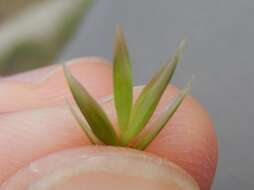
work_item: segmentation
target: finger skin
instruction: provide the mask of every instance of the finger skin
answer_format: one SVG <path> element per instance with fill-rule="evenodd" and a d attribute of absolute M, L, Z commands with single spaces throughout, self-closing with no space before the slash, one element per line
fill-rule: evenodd
<path fill-rule="evenodd" d="M 216 170 L 218 153 L 216 133 L 214 129 L 211 121 L 207 113 L 196 100 L 191 97 L 187 97 L 179 109 L 175 114 L 168 124 L 159 135 L 152 143 L 148 148 L 147 151 L 152 152 L 163 157 L 165 157 L 182 167 L 190 174 L 194 177 L 199 184 L 201 188 L 205 190 L 210 189 Z M 168 95 L 166 93 L 165 97 L 167 97 L 177 91 L 179 91 L 173 87 L 171 91 L 167 91 Z"/>
<path fill-rule="evenodd" d="M 138 190 L 199 190 L 197 183 L 183 170 L 174 164 L 158 157 L 141 151 L 136 151 L 132 149 L 101 146 L 87 146 L 84 148 L 79 148 L 63 151 L 47 156 L 32 163 L 27 167 L 21 170 L 13 177 L 8 180 L 0 189 L 1 190 L 11 190 L 9 189 L 22 190 L 26 189 L 33 190 L 43 190 L 41 189 L 53 190 L 62 189 L 60 190 L 79 189 L 83 189 L 84 187 L 91 190 L 95 189 L 97 190 L 118 189 L 125 190 L 129 189 Z"/>
<path fill-rule="evenodd" d="M 56 105 L 64 105 L 64 99 L 66 98 L 70 99 L 71 95 L 68 89 L 63 73 L 62 66 L 58 65 L 59 66 L 51 66 L 48 68 L 43 68 L 42 70 L 38 70 L 0 80 L 0 91 L 1 89 L 0 98 L 0 114 L 3 113 L 13 112 L 41 107 Z M 86 86 L 90 93 L 96 98 L 112 93 L 112 72 L 111 65 L 104 60 L 100 58 L 89 57 L 87 58 L 82 58 L 73 60 L 66 63 L 74 75 L 82 84 Z"/>
<path fill-rule="evenodd" d="M 5 107 L 1 112 L 14 112 L 0 115 L 0 171 L 4 171 L 0 176 L 0 184 L 22 167 L 34 160 L 56 151 L 72 147 L 88 144 L 89 142 L 82 132 L 75 125 L 75 121 L 64 104 L 62 97 L 59 101 L 58 96 L 48 96 L 53 98 L 46 104 L 37 104 L 38 100 L 34 102 L 27 103 L 25 96 L 27 94 L 21 94 L 20 100 L 21 106 L 14 105 L 11 102 L 9 107 L 7 100 L 3 101 L 3 96 L 0 97 L 0 102 L 6 102 Z M 192 97 L 187 97 L 180 108 L 160 134 L 148 148 L 148 151 L 166 158 L 183 168 L 196 179 L 202 190 L 208 190 L 211 185 L 215 171 L 217 162 L 217 145 L 215 132 L 210 119 L 206 111 Z M 85 79 L 86 75 L 80 75 L 78 78 L 96 98 L 112 93 L 112 89 L 111 68 L 105 69 L 105 64 L 98 63 L 99 70 L 103 68 L 102 74 L 89 82 Z M 67 86 L 64 83 L 62 73 L 55 72 L 41 83 L 31 85 L 38 91 L 43 92 L 45 96 L 50 93 L 58 93 L 54 91 L 63 91 L 68 94 Z M 174 86 L 169 86 L 164 95 L 157 113 L 176 95 L 178 90 Z M 106 105 L 107 112 L 112 112 L 112 105 Z M 11 96 L 16 86 L 5 95 Z M 33 109 L 35 102 L 37 109 Z M 80 73 L 84 72 L 79 68 Z M 19 86 L 24 85 L 23 81 Z M 134 90 L 138 94 L 139 90 Z"/>
<path fill-rule="evenodd" d="M 215 173 L 217 164 L 218 150 L 216 134 L 208 114 L 196 100 L 190 96 L 187 96 L 180 107 L 166 126 L 149 146 L 146 150 L 162 157 L 166 158 L 184 168 L 188 173 L 192 175 L 199 184 L 202 190 L 207 190 L 211 187 Z M 169 84 L 152 119 L 159 115 L 166 105 L 168 105 L 179 92 L 177 88 Z M 113 105 L 110 102 L 103 106 L 111 114 L 113 119 L 113 123 L 116 123 Z M 137 98 L 142 89 L 142 86 L 134 89 L 134 97 Z"/>

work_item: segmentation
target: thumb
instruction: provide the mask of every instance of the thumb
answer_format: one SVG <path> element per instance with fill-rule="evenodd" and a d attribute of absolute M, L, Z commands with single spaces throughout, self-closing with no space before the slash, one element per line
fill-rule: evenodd
<path fill-rule="evenodd" d="M 0 189 L 1 190 L 11 190 L 9 189 L 22 190 L 26 189 L 33 190 L 54 190 L 59 189 L 63 190 L 76 189 L 105 190 L 110 189 L 115 189 L 128 190 L 126 189 L 139 190 L 194 190 L 199 189 L 198 186 L 192 178 L 183 170 L 170 162 L 153 155 L 144 152 L 123 148 L 119 148 L 96 146 L 87 146 L 84 148 L 79 148 L 67 150 L 50 155 L 34 162 L 20 171 L 6 182 Z"/>

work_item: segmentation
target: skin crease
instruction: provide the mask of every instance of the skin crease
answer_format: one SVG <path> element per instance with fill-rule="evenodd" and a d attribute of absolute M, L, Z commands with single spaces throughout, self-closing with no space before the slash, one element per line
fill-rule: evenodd
<path fill-rule="evenodd" d="M 80 129 L 76 127 L 76 123 L 66 106 L 65 97 L 71 98 L 69 91 L 65 82 L 61 67 L 57 66 L 51 67 L 4 79 L 0 79 L 0 143 L 0 184 L 16 173 L 19 169 L 33 161 L 60 150 L 79 146 L 89 144 L 87 139 Z M 181 167 L 191 175 L 198 183 L 202 190 L 206 190 L 210 189 L 216 168 L 217 160 L 217 143 L 214 129 L 207 113 L 194 98 L 187 97 L 178 111 L 159 135 L 147 149 L 147 151 L 165 158 Z M 112 73 L 111 66 L 104 60 L 97 58 L 84 58 L 71 61 L 69 67 L 75 76 L 88 90 L 93 96 L 99 99 L 112 93 Z M 159 107 L 158 112 L 171 100 L 178 90 L 174 86 L 169 86 L 164 95 Z M 113 109 L 111 104 L 105 106 L 108 112 Z M 13 98 L 16 101 L 8 101 Z M 134 93 L 138 93 L 138 88 Z"/>

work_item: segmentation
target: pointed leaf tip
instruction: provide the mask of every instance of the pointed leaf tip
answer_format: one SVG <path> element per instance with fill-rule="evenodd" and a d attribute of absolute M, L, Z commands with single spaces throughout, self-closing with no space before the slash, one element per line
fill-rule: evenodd
<path fill-rule="evenodd" d="M 181 51 L 181 55 L 185 49 L 187 45 L 187 40 L 186 39 L 182 39 L 184 40 L 180 41 L 180 43 L 177 49 L 180 53 Z"/>
<path fill-rule="evenodd" d="M 165 111 L 159 115 L 157 119 L 152 123 L 152 130 L 147 132 L 138 142 L 134 147 L 134 148 L 142 150 L 144 150 L 155 138 L 166 125 L 168 121 L 172 118 L 173 115 L 179 107 L 188 93 L 190 92 L 192 82 L 190 81 L 182 91 L 181 89 L 181 91 L 177 97 L 175 97 L 173 101 L 166 107 Z"/>
<path fill-rule="evenodd" d="M 128 123 L 128 122 L 132 107 L 132 101 L 133 97 L 132 96 L 132 77 L 130 60 L 127 46 L 122 29 L 120 26 L 117 27 L 115 43 L 114 60 L 113 70 L 114 86 L 114 93 L 115 107 L 117 112 L 118 122 L 120 129 L 125 129 Z"/>
<path fill-rule="evenodd" d="M 123 135 L 122 140 L 123 138 L 123 143 L 127 144 L 140 133 L 147 123 L 151 117 L 156 108 L 163 93 L 171 79 L 175 71 L 176 67 L 179 62 L 182 51 L 183 46 L 185 42 L 183 41 L 177 49 L 175 54 L 169 63 L 162 67 L 160 71 L 152 78 L 142 91 L 135 104 L 131 113 L 129 122 L 128 127 L 128 131 L 124 134 Z"/>
<path fill-rule="evenodd" d="M 67 68 L 65 64 L 63 67 L 66 78 L 73 96 L 80 110 L 86 119 L 92 130 L 95 136 L 104 143 L 108 145 L 116 145 L 118 144 L 118 140 L 116 134 L 110 121 L 105 113 L 98 103 L 94 100 L 83 86 L 75 79 Z"/>

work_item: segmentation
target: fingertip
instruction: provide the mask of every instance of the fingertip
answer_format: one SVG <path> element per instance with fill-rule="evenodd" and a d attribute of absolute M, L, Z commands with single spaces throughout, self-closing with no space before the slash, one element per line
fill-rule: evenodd
<path fill-rule="evenodd" d="M 213 123 L 208 113 L 196 99 L 190 96 L 187 96 L 172 118 L 158 136 L 148 148 L 147 151 L 157 154 L 170 160 L 185 169 L 188 173 L 192 175 L 199 184 L 202 190 L 207 190 L 211 187 L 215 173 L 217 164 L 218 150 L 217 139 L 215 130 L 213 126 Z M 179 90 L 173 86 L 169 86 L 164 95 L 157 111 L 157 114 L 160 114 L 160 110 L 172 100 L 174 96 L 176 96 Z"/>
<path fill-rule="evenodd" d="M 11 112 L 41 107 L 59 105 L 64 104 L 64 99 L 67 98 L 71 99 L 71 94 L 65 80 L 61 65 L 54 65 L 45 68 L 32 71 L 1 80 L 0 85 L 0 104 L 1 104 L 0 113 Z M 75 77 L 87 88 L 91 95 L 97 98 L 108 95 L 112 93 L 112 70 L 111 65 L 104 58 L 90 57 L 86 57 L 73 60 L 68 62 L 69 68 Z M 10 99 L 17 100 L 15 101 L 10 101 Z"/>
<path fill-rule="evenodd" d="M 5 77 L 0 77 L 1 81 L 13 81 L 24 82 L 37 83 L 48 78 L 51 75 L 59 70 L 61 66 L 61 63 L 57 63 L 59 64 L 54 64 L 49 66 L 45 66 L 40 68 L 25 72 L 12 75 Z M 111 65 L 106 59 L 98 57 L 80 57 L 82 58 L 78 58 L 68 61 L 66 61 L 65 64 L 69 64 L 71 68 L 72 67 L 75 67 L 81 70 L 81 71 L 86 68 L 86 64 L 93 64 L 92 67 L 94 66 L 95 69 L 99 67 L 105 69 L 105 72 L 111 72 Z"/>
<path fill-rule="evenodd" d="M 96 98 L 107 95 L 112 93 L 112 67 L 110 63 L 103 58 L 91 57 L 83 57 L 85 58 L 80 58 L 72 60 L 66 62 L 66 66 L 72 73 L 75 78 Z M 58 94 L 61 96 L 64 94 L 70 97 L 69 91 L 64 74 L 63 69 L 60 65 L 57 70 L 56 68 L 54 72 L 50 73 L 42 79 L 39 85 L 39 89 L 40 93 L 48 95 L 48 94 L 53 96 Z"/>
<path fill-rule="evenodd" d="M 212 184 L 217 165 L 218 149 L 216 133 L 211 119 L 208 113 L 196 99 L 190 96 L 187 96 L 179 108 L 161 132 L 149 146 L 146 150 L 147 151 L 165 158 L 175 163 L 186 170 L 190 174 L 193 176 L 200 186 L 202 190 L 209 190 Z M 179 91 L 175 86 L 169 85 L 165 91 L 161 100 L 151 120 L 157 117 L 174 98 L 178 95 Z M 115 119 L 114 107 L 111 101 L 104 107 L 110 114 L 113 123 L 115 123 L 116 117 Z M 139 86 L 134 88 L 134 99 L 136 99 L 142 90 L 144 86 Z M 148 122 L 147 128 L 150 127 Z"/>

